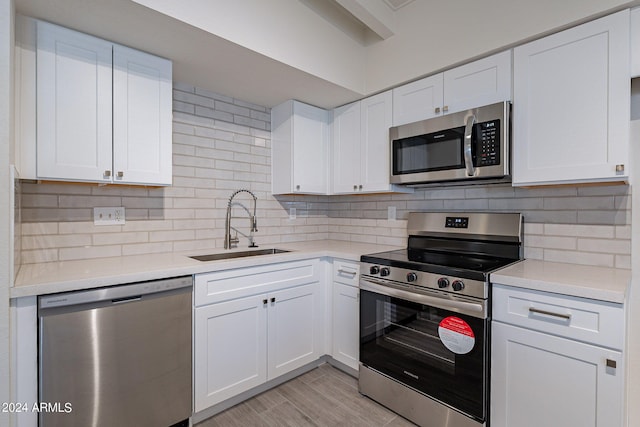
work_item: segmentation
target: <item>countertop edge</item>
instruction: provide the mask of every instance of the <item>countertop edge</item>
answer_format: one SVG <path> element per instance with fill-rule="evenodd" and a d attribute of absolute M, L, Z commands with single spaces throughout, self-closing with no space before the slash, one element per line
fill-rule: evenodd
<path fill-rule="evenodd" d="M 206 262 L 197 261 L 187 257 L 201 253 L 207 253 L 206 249 L 187 253 L 173 253 L 138 255 L 127 258 L 121 257 L 52 263 L 30 264 L 23 266 L 19 272 L 16 286 L 10 287 L 10 298 L 18 298 L 73 291 L 167 278 L 262 265 L 272 264 L 324 257 L 359 261 L 362 254 L 399 248 L 386 245 L 363 244 L 354 242 L 332 241 L 324 241 L 306 242 L 272 245 L 290 251 L 284 253 Z M 138 259 L 143 263 L 148 260 L 154 261 L 148 267 L 142 266 L 138 268 L 127 265 L 128 271 L 116 272 L 119 263 Z M 62 274 L 67 266 L 78 271 L 74 274 Z M 219 249 L 213 249 L 208 253 L 219 253 L 224 251 Z M 94 268 L 102 263 L 113 267 Z"/>
<path fill-rule="evenodd" d="M 628 270 L 535 260 L 524 260 L 520 262 L 491 274 L 491 283 L 496 284 L 546 292 L 615 303 L 624 304 L 626 300 L 628 288 L 631 281 L 631 272 Z"/>

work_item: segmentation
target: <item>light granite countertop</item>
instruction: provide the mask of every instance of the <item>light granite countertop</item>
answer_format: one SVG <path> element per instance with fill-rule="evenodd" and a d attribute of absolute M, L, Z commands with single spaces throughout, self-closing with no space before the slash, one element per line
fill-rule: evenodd
<path fill-rule="evenodd" d="M 11 298 L 64 292 L 186 275 L 321 257 L 328 257 L 359 261 L 361 255 L 401 248 L 391 246 L 331 240 L 322 240 L 281 244 L 273 246 L 290 252 L 205 262 L 190 259 L 190 255 L 243 251 L 248 248 L 239 248 L 229 251 L 220 248 L 184 253 L 168 253 L 102 258 L 85 260 L 31 264 L 23 265 L 18 274 L 15 285 L 10 291 Z M 498 284 L 618 303 L 624 303 L 631 276 L 629 270 L 532 260 L 524 260 L 491 274 L 491 281 Z"/>
<path fill-rule="evenodd" d="M 629 270 L 561 263 L 536 260 L 525 260 L 500 270 L 491 275 L 492 283 L 586 298 L 617 303 L 624 303 L 631 278 L 631 271 Z"/>
<path fill-rule="evenodd" d="M 214 249 L 193 251 L 186 253 L 167 253 L 103 258 L 84 260 L 30 264 L 23 265 L 20 269 L 14 286 L 9 290 L 12 298 L 64 292 L 186 275 L 313 258 L 330 257 L 359 261 L 360 255 L 385 251 L 401 248 L 391 246 L 331 240 L 323 240 L 280 244 L 273 247 L 290 251 L 285 253 L 204 262 L 191 259 L 188 255 L 198 255 L 249 250 L 241 247 L 230 251 L 218 248 Z"/>

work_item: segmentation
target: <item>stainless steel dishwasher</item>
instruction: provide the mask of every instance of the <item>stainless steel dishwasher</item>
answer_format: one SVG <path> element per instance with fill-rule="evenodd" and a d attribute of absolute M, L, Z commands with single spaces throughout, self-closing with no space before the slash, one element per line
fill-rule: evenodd
<path fill-rule="evenodd" d="M 145 426 L 162 427 L 187 425 L 192 412 L 192 277 L 181 277 L 84 291 L 43 296 L 38 299 L 39 333 L 39 401 L 43 410 L 39 411 L 39 427 L 66 426 Z"/>

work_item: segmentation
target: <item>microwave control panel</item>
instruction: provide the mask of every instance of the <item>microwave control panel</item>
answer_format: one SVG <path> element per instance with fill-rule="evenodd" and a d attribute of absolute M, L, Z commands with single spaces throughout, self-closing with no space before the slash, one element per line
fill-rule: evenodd
<path fill-rule="evenodd" d="M 476 166 L 488 166 L 500 164 L 500 135 L 499 131 L 500 127 L 500 119 L 479 123 L 476 128 L 477 135 L 476 142 Z"/>

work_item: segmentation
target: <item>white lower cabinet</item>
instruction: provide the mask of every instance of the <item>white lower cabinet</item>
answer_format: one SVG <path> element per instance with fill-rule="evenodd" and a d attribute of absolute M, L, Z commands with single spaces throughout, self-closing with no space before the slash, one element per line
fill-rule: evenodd
<path fill-rule="evenodd" d="M 491 398 L 491 427 L 531 427 L 548 426 L 581 427 L 585 426 L 604 427 L 622 426 L 624 398 L 624 359 L 621 351 L 624 334 L 624 312 L 622 305 L 534 291 L 527 291 L 494 285 L 492 335 Z M 616 344 L 606 347 L 604 341 Z M 617 323 L 617 330 L 609 327 Z"/>
<path fill-rule="evenodd" d="M 194 398 L 195 412 L 199 412 L 293 370 L 316 360 L 325 353 L 322 347 L 324 336 L 322 321 L 324 313 L 324 294 L 321 281 L 319 260 L 307 260 L 196 275 L 195 285 L 194 346 Z"/>
<path fill-rule="evenodd" d="M 267 349 L 267 314 L 266 305 L 262 301 L 267 298 L 266 294 L 209 305 L 195 310 L 195 396 L 195 406 L 196 412 L 264 383 L 267 379 L 266 353 Z"/>
<path fill-rule="evenodd" d="M 334 260 L 333 268 L 332 299 L 332 358 L 355 370 L 358 370 L 359 356 L 359 289 L 358 285 L 359 275 L 359 263 L 351 261 Z"/>

